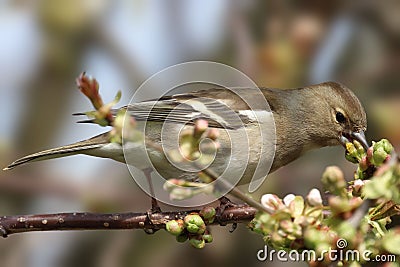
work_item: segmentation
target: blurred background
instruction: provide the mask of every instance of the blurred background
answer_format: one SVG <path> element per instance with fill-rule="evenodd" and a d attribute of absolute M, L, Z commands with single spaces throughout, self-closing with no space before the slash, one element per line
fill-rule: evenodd
<path fill-rule="evenodd" d="M 191 60 L 210 60 L 230 65 L 244 72 L 260 86 L 284 88 L 299 87 L 330 80 L 342 82 L 359 96 L 367 111 L 369 127 L 366 135 L 370 141 L 386 137 L 400 150 L 400 124 L 397 116 L 400 112 L 400 1 L 377 1 L 264 1 L 192 0 L 180 1 L 134 0 L 2 0 L 0 4 L 0 112 L 2 119 L 0 130 L 0 165 L 5 166 L 20 156 L 40 150 L 85 139 L 106 130 L 94 125 L 78 125 L 71 113 L 91 110 L 91 105 L 75 87 L 75 78 L 84 70 L 100 81 L 100 91 L 106 103 L 111 101 L 118 90 L 122 90 L 121 105 L 127 104 L 136 88 L 147 78 L 166 67 Z M 173 237 L 161 231 L 150 237 L 141 231 L 38 232 L 13 235 L 0 241 L 0 266 L 30 267 L 65 266 L 174 266 L 184 264 L 194 266 L 253 266 L 266 265 L 283 266 L 290 265 L 305 266 L 305 263 L 258 262 L 255 253 L 264 246 L 262 238 L 246 229 L 245 225 L 241 225 L 230 235 L 228 227 L 213 227 L 214 242 L 202 250 L 192 249 L 188 243 L 177 243 Z M 8 215 L 79 211 L 106 212 L 145 211 L 150 207 L 150 201 L 139 189 L 124 165 L 110 160 L 78 156 L 32 164 L 7 172 L 0 172 L 0 215 Z M 339 165 L 350 180 L 355 167 L 344 160 L 344 149 L 339 147 L 311 152 L 299 160 L 271 175 L 263 186 L 253 196 L 258 199 L 263 193 L 274 193 L 282 197 L 289 193 L 306 195 L 312 187 L 321 188 L 320 177 L 327 165 Z"/>

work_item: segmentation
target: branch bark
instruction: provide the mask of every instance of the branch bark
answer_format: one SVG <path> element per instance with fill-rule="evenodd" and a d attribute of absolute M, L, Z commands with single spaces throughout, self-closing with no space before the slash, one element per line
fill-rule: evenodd
<path fill-rule="evenodd" d="M 165 229 L 165 223 L 171 220 L 182 219 L 187 215 L 193 212 L 197 213 L 201 210 L 192 210 L 188 211 L 172 211 L 152 213 L 143 212 L 139 213 L 130 212 L 128 213 L 108 213 L 110 214 L 81 212 L 48 214 L 26 215 L 0 216 L 0 233 L 4 238 L 11 234 L 36 231 L 58 231 L 81 230 L 114 230 L 133 229 L 154 230 Z M 218 224 L 223 225 L 234 223 L 248 222 L 253 219 L 258 209 L 243 204 L 242 206 L 228 207 L 214 220 L 214 225 Z"/>

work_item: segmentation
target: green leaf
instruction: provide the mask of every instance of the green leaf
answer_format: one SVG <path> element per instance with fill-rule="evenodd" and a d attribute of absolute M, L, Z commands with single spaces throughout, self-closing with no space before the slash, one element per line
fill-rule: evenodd
<path fill-rule="evenodd" d="M 303 197 L 299 196 L 296 196 L 292 202 L 290 203 L 289 208 L 290 212 L 292 216 L 292 217 L 296 218 L 302 215 L 304 210 L 304 206 L 305 206 Z"/>
<path fill-rule="evenodd" d="M 391 231 L 386 235 L 384 236 L 383 241 L 383 245 L 384 249 L 391 253 L 395 254 L 400 255 L 400 234 L 392 231 Z"/>
<path fill-rule="evenodd" d="M 392 197 L 392 189 L 397 190 L 396 188 L 391 187 L 391 183 L 392 173 L 389 171 L 380 176 L 381 177 L 375 177 L 372 179 L 367 183 L 365 185 L 363 189 L 363 193 L 364 193 L 366 198 L 373 199 L 377 199 L 381 197 L 383 197 L 389 201 Z"/>

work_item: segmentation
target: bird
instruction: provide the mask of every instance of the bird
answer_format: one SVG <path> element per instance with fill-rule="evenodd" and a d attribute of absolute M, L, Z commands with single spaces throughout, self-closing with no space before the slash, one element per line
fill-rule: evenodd
<path fill-rule="evenodd" d="M 144 136 L 155 144 L 162 145 L 168 150 L 177 145 L 177 136 L 183 127 L 192 127 L 197 119 L 203 119 L 208 121 L 209 128 L 219 129 L 222 133 L 218 138 L 220 145 L 214 161 L 209 167 L 214 169 L 221 175 L 227 169 L 234 173 L 239 173 L 239 184 L 249 183 L 257 171 L 260 161 L 269 161 L 269 163 L 261 162 L 261 175 L 265 176 L 290 163 L 308 151 L 329 146 L 345 145 L 356 140 L 367 150 L 369 146 L 365 136 L 367 121 L 365 110 L 357 97 L 348 87 L 336 82 L 325 82 L 298 88 L 282 89 L 261 87 L 257 89 L 253 88 L 213 88 L 165 96 L 158 99 L 135 103 L 122 107 L 139 123 L 144 124 Z M 4 170 L 9 170 L 29 162 L 44 160 L 80 154 L 112 159 L 123 163 L 127 163 L 143 170 L 150 166 L 138 155 L 145 149 L 151 160 L 152 168 L 157 170 L 165 179 L 183 177 L 194 179 L 198 172 L 194 172 L 171 163 L 160 151 L 151 151 L 151 147 L 142 148 L 135 145 L 128 145 L 124 154 L 123 145 L 110 142 L 108 131 L 91 138 L 68 145 L 37 152 L 18 159 L 7 166 Z M 267 101 L 268 107 L 253 109 L 245 99 L 255 103 Z M 256 118 L 260 113 L 267 120 L 260 121 Z M 266 128 L 266 134 L 261 141 L 261 131 Z M 114 109 L 112 114 L 116 115 L 119 109 Z M 236 151 L 232 151 L 232 146 L 236 146 Z"/>

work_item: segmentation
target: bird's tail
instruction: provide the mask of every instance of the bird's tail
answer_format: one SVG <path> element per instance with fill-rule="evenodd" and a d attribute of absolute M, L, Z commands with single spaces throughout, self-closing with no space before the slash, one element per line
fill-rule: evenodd
<path fill-rule="evenodd" d="M 99 148 L 105 145 L 108 141 L 108 137 L 107 133 L 104 133 L 89 139 L 68 145 L 50 149 L 31 154 L 16 160 L 2 170 L 9 170 L 14 168 L 18 166 L 29 162 L 38 161 L 57 158 L 62 157 L 83 153 L 89 150 Z"/>

